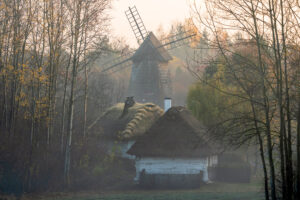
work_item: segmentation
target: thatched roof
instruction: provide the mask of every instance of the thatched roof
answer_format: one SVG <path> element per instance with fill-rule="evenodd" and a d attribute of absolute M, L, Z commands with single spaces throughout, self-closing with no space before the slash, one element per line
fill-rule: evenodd
<path fill-rule="evenodd" d="M 140 104 L 141 103 L 136 103 L 128 109 L 128 113 L 120 119 L 124 108 L 124 103 L 119 103 L 107 110 L 104 114 L 99 121 L 100 125 L 103 129 L 104 134 L 103 135 L 105 138 L 115 140 L 129 140 L 134 139 L 139 136 L 145 133 L 159 117 L 163 115 L 163 110 L 158 106 L 154 104 L 150 103 Z"/>
<path fill-rule="evenodd" d="M 150 55 L 156 57 L 159 61 L 163 62 L 167 62 L 173 58 L 171 56 L 167 51 L 164 47 L 163 48 L 161 42 L 158 40 L 152 32 L 150 32 L 147 37 L 132 57 L 133 61 L 142 60 L 148 55 L 149 56 Z"/>
<path fill-rule="evenodd" d="M 129 149 L 127 153 L 141 157 L 204 157 L 215 154 L 212 147 L 214 146 L 209 143 L 208 135 L 206 128 L 195 118 L 192 115 L 186 108 L 182 107 L 172 107 L 148 130 L 146 134 L 139 138 L 133 146 Z"/>

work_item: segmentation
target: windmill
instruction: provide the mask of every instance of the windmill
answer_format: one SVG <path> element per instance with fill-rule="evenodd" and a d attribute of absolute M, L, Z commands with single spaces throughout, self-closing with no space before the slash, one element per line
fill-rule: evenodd
<path fill-rule="evenodd" d="M 160 42 L 152 32 L 148 32 L 144 24 L 136 7 L 129 7 L 125 13 L 131 27 L 139 45 L 140 45 L 138 49 L 114 60 L 104 65 L 104 70 L 101 72 L 108 72 L 113 73 L 127 67 L 132 66 L 130 81 L 127 96 L 133 96 L 137 102 L 151 102 L 161 106 L 163 105 L 163 99 L 166 97 L 171 97 L 172 91 L 170 73 L 167 68 L 167 64 L 172 58 L 168 51 L 169 50 L 185 44 L 187 40 L 191 39 L 191 38 L 196 35 L 188 31 L 169 37 L 161 41 Z"/>

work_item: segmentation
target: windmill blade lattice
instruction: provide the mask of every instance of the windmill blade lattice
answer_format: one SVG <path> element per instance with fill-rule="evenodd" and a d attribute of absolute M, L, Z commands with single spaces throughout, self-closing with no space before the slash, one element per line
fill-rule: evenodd
<path fill-rule="evenodd" d="M 166 48 L 164 49 L 170 50 L 186 44 L 189 43 L 196 34 L 192 32 L 188 31 L 187 31 L 169 37 L 164 39 L 161 41 L 162 45 L 156 48 Z M 106 72 L 113 73 L 121 70 L 131 66 L 132 65 L 132 61 L 131 59 L 135 52 L 136 51 L 133 51 L 123 56 L 121 56 L 105 64 L 104 65 L 104 70 L 102 70 L 102 72 Z"/>
<path fill-rule="evenodd" d="M 104 70 L 103 68 L 102 72 L 109 73 L 113 73 L 119 71 L 132 65 L 132 63 L 131 58 L 134 53 L 134 51 L 132 52 L 128 53 L 125 55 L 119 57 L 111 61 L 110 61 L 103 65 Z"/>
<path fill-rule="evenodd" d="M 148 32 L 144 24 L 136 7 L 136 6 L 132 7 L 128 7 L 130 8 L 126 11 L 125 12 L 127 18 L 134 33 L 138 43 L 139 44 L 144 41 L 148 34 Z"/>
<path fill-rule="evenodd" d="M 165 49 L 170 50 L 187 44 L 197 35 L 191 31 L 186 31 L 181 33 L 180 33 L 166 38 L 161 41 L 162 45 L 162 46 L 158 48 L 164 47 Z"/>
<path fill-rule="evenodd" d="M 136 7 L 137 6 L 132 6 L 134 7 L 129 7 L 127 11 L 125 11 L 126 16 L 128 20 L 136 38 L 138 43 L 141 44 L 149 35 L 149 34 L 144 24 Z M 192 38 L 197 35 L 193 32 L 194 31 L 189 30 L 188 31 L 182 32 L 178 34 L 170 36 L 171 37 L 166 38 L 161 41 L 161 46 L 156 46 L 157 49 L 162 48 L 169 50 L 173 49 L 186 44 L 189 43 Z M 135 51 L 133 51 L 123 56 L 121 56 L 115 59 L 104 64 L 102 72 L 107 73 L 113 73 L 119 71 L 132 65 L 132 56 L 134 55 Z M 163 74 L 162 77 L 164 77 Z"/>

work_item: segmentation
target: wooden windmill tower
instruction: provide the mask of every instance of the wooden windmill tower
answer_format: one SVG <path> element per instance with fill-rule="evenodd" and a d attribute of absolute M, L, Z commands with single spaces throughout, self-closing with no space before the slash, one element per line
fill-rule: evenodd
<path fill-rule="evenodd" d="M 131 76 L 127 96 L 133 96 L 137 102 L 151 102 L 161 106 L 163 105 L 163 98 L 172 96 L 172 91 L 170 73 L 167 68 L 167 64 L 172 58 L 168 51 L 170 49 L 175 48 L 185 43 L 195 35 L 187 31 L 167 38 L 160 42 L 152 32 L 148 32 L 135 6 L 129 8 L 125 13 L 136 38 L 139 45 L 140 45 L 137 50 L 106 64 L 103 72 L 115 72 L 129 66 L 132 66 Z"/>

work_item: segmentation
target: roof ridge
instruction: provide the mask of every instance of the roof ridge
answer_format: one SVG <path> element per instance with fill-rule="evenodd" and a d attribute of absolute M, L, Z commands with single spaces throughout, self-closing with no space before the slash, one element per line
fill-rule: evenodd
<path fill-rule="evenodd" d="M 146 118 L 146 115 L 141 114 L 144 113 L 148 112 L 159 115 L 163 113 L 163 111 L 159 106 L 152 103 L 145 103 L 144 105 L 137 109 L 137 110 L 133 117 L 127 124 L 125 128 L 122 132 L 118 133 L 118 137 L 121 139 L 126 139 L 128 135 L 129 136 L 132 135 L 133 131 L 134 128 L 136 128 L 136 126 L 140 124 L 138 123 Z M 149 109 L 148 105 L 151 105 L 153 109 Z"/>

